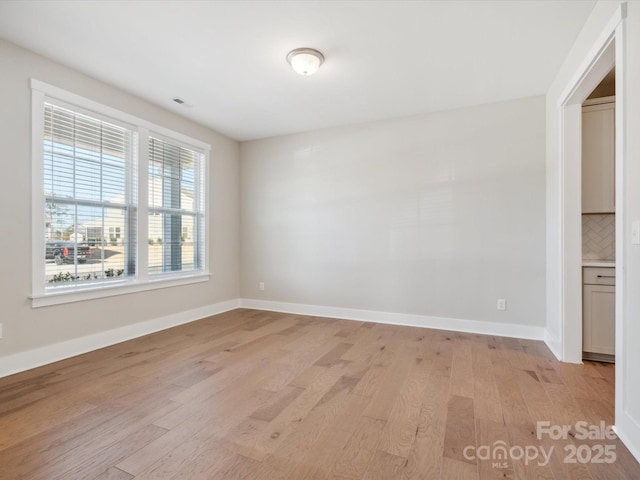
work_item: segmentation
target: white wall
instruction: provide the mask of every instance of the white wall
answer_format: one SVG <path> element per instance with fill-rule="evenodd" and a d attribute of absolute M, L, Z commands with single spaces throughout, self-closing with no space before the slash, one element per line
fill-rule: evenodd
<path fill-rule="evenodd" d="M 545 296 L 544 144 L 544 96 L 501 103 L 243 143 L 241 147 L 242 260 L 241 291 L 244 298 L 536 326 L 544 326 Z M 496 311 L 497 298 L 507 298 L 507 312 Z M 258 290 L 259 282 L 265 282 L 265 291 Z"/>
<path fill-rule="evenodd" d="M 640 219 L 640 191 L 636 186 L 640 184 L 640 96 L 640 2 L 630 1 L 627 6 L 627 18 L 624 22 L 625 37 L 624 44 L 626 49 L 622 54 L 624 65 L 616 65 L 616 76 L 623 76 L 624 91 L 616 90 L 622 102 L 619 106 L 624 116 L 624 136 L 626 140 L 622 204 L 618 201 L 616 217 L 622 221 L 622 230 L 616 232 L 617 275 L 624 281 L 617 286 L 617 290 L 624 288 L 623 303 L 616 313 L 621 316 L 624 335 L 616 337 L 623 340 L 622 355 L 617 357 L 616 374 L 616 424 L 619 433 L 629 448 L 640 458 L 640 384 L 637 366 L 640 362 L 640 294 L 640 246 L 631 245 L 631 220 Z M 560 113 L 558 104 L 565 90 L 619 6 L 623 1 L 598 1 L 547 94 L 547 280 L 547 331 L 549 342 L 558 354 L 562 355 L 563 306 L 561 293 L 562 269 L 562 211 L 561 190 L 563 168 L 560 157 L 561 140 L 560 133 Z M 579 197 L 579 192 L 564 192 L 569 195 Z"/>
<path fill-rule="evenodd" d="M 635 1 L 628 4 L 628 18 L 626 23 L 625 88 L 625 103 L 624 107 L 626 124 L 625 130 L 626 146 L 625 196 L 624 200 L 625 216 L 623 227 L 624 231 L 622 241 L 625 247 L 624 277 L 625 285 L 625 295 L 623 319 L 624 325 L 624 368 L 623 372 L 625 389 L 623 402 L 619 408 L 625 412 L 616 412 L 616 423 L 619 424 L 617 416 L 624 417 L 623 433 L 633 438 L 636 458 L 640 459 L 640 371 L 640 359 L 640 245 L 631 245 L 631 222 L 640 220 L 640 155 L 640 2 Z"/>
<path fill-rule="evenodd" d="M 2 155 L 0 181 L 0 196 L 2 233 L 0 241 L 0 322 L 3 326 L 3 337 L 0 341 L 0 371 L 12 370 L 6 362 L 15 361 L 15 354 L 65 341 L 172 315 L 237 298 L 239 294 L 239 147 L 236 142 L 160 108 L 0 39 L 0 134 Z M 211 280 L 204 283 L 57 306 L 32 309 L 30 300 L 32 260 L 31 243 L 31 103 L 30 76 L 211 144 L 211 193 L 208 223 L 211 236 Z"/>

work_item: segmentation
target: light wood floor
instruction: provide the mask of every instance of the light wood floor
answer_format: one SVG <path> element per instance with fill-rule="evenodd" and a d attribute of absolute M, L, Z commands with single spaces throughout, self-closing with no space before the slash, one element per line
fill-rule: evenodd
<path fill-rule="evenodd" d="M 558 363 L 542 342 L 246 310 L 237 310 L 86 354 L 0 380 L 0 479 L 191 479 L 311 480 L 316 479 L 594 479 L 640 479 L 640 466 L 619 441 L 537 440 L 536 421 L 572 425 L 580 421 L 613 423 L 614 366 L 595 363 L 576 365 Z M 489 460 L 467 460 L 463 452 L 466 446 L 491 446 L 500 440 L 511 447 L 555 447 L 548 465 L 508 458 L 506 468 L 498 468 Z M 605 443 L 615 445 L 615 463 L 563 463 L 568 449 Z"/>

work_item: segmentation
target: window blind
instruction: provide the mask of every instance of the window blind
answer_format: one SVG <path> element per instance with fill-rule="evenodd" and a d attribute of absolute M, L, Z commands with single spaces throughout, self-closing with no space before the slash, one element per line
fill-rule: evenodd
<path fill-rule="evenodd" d="M 44 104 L 43 170 L 45 206 L 45 284 L 50 288 L 84 282 L 103 282 L 134 275 L 136 271 L 136 206 L 135 151 L 136 133 L 132 130 L 86 113 L 67 108 L 52 101 Z"/>
<path fill-rule="evenodd" d="M 200 152 L 151 135 L 149 139 L 148 206 L 148 245 L 148 266 L 150 275 L 159 275 L 169 272 L 203 271 L 204 267 L 204 167 L 205 155 Z"/>

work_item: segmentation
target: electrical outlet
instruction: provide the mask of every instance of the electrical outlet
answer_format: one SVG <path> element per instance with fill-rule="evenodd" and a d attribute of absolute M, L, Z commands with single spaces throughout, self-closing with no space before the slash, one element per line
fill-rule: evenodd
<path fill-rule="evenodd" d="M 263 291 L 264 289 L 265 291 L 265 283 L 263 282 L 259 282 L 259 289 Z"/>
<path fill-rule="evenodd" d="M 506 299 L 498 299 L 497 302 L 497 310 L 501 311 L 505 311 L 506 309 Z"/>

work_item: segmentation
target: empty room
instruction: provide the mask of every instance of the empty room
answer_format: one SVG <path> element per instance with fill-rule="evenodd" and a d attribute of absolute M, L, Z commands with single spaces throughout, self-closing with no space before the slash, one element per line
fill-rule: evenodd
<path fill-rule="evenodd" d="M 0 480 L 129 480 L 158 479 L 293 480 L 640 479 L 640 181 L 640 0 L 343 0 L 174 0 L 0 0 L 0 118 L 2 225 L 0 240 Z"/>

